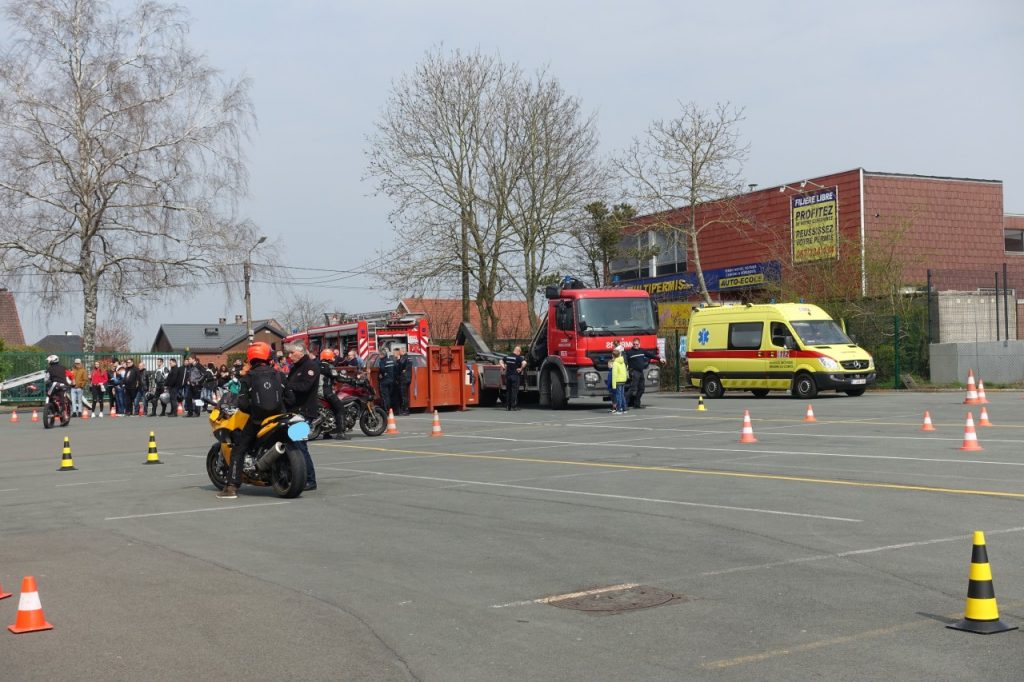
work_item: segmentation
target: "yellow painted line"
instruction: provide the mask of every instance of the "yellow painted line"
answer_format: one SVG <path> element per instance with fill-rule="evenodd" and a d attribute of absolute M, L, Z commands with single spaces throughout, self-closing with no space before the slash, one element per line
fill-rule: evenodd
<path fill-rule="evenodd" d="M 619 470 L 674 473 L 735 478 L 769 480 L 865 488 L 995 497 L 1001 498 L 1024 499 L 1024 493 L 938 487 L 880 482 L 868 482 L 760 473 L 748 473 L 719 470 L 647 465 L 633 465 L 610 463 L 590 462 L 575 460 L 555 460 L 539 458 L 490 455 L 467 453 L 448 453 L 341 444 L 331 444 L 323 443 L 329 447 L 339 447 L 371 451 L 414 455 L 525 463 L 552 464 Z"/>

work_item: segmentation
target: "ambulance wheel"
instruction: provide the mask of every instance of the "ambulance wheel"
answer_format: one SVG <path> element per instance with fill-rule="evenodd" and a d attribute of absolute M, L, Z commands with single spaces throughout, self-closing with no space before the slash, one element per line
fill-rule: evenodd
<path fill-rule="evenodd" d="M 769 393 L 769 389 L 752 389 L 752 393 L 755 397 L 760 398 L 766 397 Z"/>
<path fill-rule="evenodd" d="M 724 395 L 725 391 L 720 379 L 715 374 L 711 374 L 704 377 L 702 384 L 702 393 L 709 398 L 720 398 Z"/>
<path fill-rule="evenodd" d="M 854 389 L 849 389 L 844 391 L 848 396 L 852 397 L 856 397 L 860 396 L 864 394 L 866 389 L 862 387 Z"/>
<path fill-rule="evenodd" d="M 794 379 L 792 387 L 792 392 L 793 396 L 806 400 L 815 398 L 818 392 L 816 384 L 812 376 L 806 373 L 800 373 Z"/>

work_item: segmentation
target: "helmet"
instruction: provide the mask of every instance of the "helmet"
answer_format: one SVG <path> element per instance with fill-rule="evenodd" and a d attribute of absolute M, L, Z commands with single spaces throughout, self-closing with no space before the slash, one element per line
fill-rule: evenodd
<path fill-rule="evenodd" d="M 329 362 L 333 362 L 336 357 L 334 351 L 330 349 L 324 349 L 320 354 L 320 360 Z"/>
<path fill-rule="evenodd" d="M 271 347 L 266 342 L 255 342 L 249 346 L 246 352 L 246 356 L 249 361 L 259 360 L 265 362 L 269 361 L 272 355 Z"/>
<path fill-rule="evenodd" d="M 50 364 L 55 364 L 59 363 L 59 357 L 56 355 L 50 354 L 46 359 L 49 365 Z"/>

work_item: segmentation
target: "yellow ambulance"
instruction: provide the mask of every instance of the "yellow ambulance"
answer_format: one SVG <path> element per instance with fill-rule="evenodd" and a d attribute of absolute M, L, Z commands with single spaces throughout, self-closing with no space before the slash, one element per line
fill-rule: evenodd
<path fill-rule="evenodd" d="M 823 390 L 833 390 L 860 397 L 875 380 L 876 374 L 872 356 L 855 344 L 824 310 L 814 305 L 799 303 L 778 304 L 742 304 L 694 308 L 691 315 L 687 339 L 686 357 L 691 383 L 710 398 L 719 398 L 728 390 L 751 391 L 756 397 L 762 397 L 772 390 L 786 390 L 796 397 L 809 400 Z"/>

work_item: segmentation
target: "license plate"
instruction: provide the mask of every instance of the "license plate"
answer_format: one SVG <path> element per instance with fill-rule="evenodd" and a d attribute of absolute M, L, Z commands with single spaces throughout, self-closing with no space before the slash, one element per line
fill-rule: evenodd
<path fill-rule="evenodd" d="M 865 379 L 853 379 L 849 382 L 854 385 L 863 384 L 867 383 Z"/>

